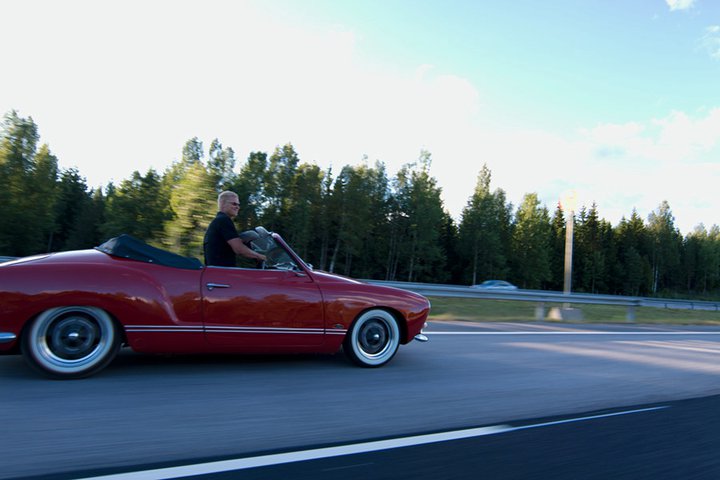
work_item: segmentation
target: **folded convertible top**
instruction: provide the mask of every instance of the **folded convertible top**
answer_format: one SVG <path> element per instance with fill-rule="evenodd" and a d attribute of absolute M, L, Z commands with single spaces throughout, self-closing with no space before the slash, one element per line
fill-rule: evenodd
<path fill-rule="evenodd" d="M 176 268 L 189 269 L 203 269 L 202 263 L 198 259 L 190 257 L 186 257 L 164 250 L 154 247 L 128 234 L 124 234 L 110 239 L 99 246 L 95 248 L 109 255 Z"/>

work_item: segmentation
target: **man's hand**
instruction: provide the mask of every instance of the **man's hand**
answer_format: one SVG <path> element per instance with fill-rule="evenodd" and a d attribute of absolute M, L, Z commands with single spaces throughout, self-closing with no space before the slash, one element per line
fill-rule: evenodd
<path fill-rule="evenodd" d="M 235 239 L 228 240 L 228 243 L 236 254 L 252 259 L 260 260 L 261 261 L 265 261 L 266 259 L 265 255 L 259 253 L 254 251 L 248 247 L 238 238 L 233 238 Z"/>

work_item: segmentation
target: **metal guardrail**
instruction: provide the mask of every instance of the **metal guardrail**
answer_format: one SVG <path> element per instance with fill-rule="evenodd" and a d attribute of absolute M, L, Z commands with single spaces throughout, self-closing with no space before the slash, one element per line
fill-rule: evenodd
<path fill-rule="evenodd" d="M 527 301 L 536 303 L 536 319 L 541 320 L 545 318 L 545 303 L 582 304 L 588 304 L 622 306 L 627 307 L 626 318 L 628 322 L 635 322 L 635 308 L 640 307 L 713 311 L 720 311 L 720 302 L 716 302 L 639 297 L 635 297 L 612 295 L 572 293 L 568 295 L 560 292 L 535 290 L 502 290 L 473 288 L 468 286 L 389 281 L 369 280 L 361 280 L 371 284 L 388 286 L 411 291 L 428 296 L 487 299 L 492 300 L 506 300 Z M 0 256 L 0 263 L 16 259 L 19 257 Z"/>
<path fill-rule="evenodd" d="M 545 303 L 578 304 L 588 304 L 622 306 L 627 308 L 626 318 L 628 322 L 635 322 L 635 308 L 640 307 L 713 311 L 720 311 L 720 302 L 715 302 L 622 296 L 612 295 L 574 293 L 567 295 L 561 292 L 534 290 L 500 290 L 472 288 L 467 286 L 369 280 L 362 280 L 368 283 L 393 287 L 411 291 L 427 296 L 486 299 L 493 300 L 511 300 L 532 302 L 536 303 L 535 313 L 538 320 L 544 320 L 546 315 Z"/>

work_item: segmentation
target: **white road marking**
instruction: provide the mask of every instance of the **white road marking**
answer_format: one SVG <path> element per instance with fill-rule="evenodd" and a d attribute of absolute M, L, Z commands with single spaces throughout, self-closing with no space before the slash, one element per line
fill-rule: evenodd
<path fill-rule="evenodd" d="M 692 341 L 687 341 L 685 342 L 677 340 L 657 341 L 628 341 L 618 341 L 619 344 L 629 345 L 643 347 L 649 347 L 674 350 L 716 354 L 720 352 L 720 346 L 716 343 Z"/>
<path fill-rule="evenodd" d="M 516 431 L 632 414 L 654 411 L 669 408 L 668 406 L 655 407 L 617 412 L 514 427 L 506 425 L 491 426 L 398 438 L 333 447 L 315 449 L 212 462 L 198 464 L 84 478 L 78 480 L 162 480 L 200 475 L 205 475 L 288 463 L 320 459 L 414 446 L 511 432 Z"/>

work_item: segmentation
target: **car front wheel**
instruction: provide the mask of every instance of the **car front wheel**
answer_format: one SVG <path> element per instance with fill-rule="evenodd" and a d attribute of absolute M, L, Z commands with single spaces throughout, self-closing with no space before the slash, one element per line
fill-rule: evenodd
<path fill-rule="evenodd" d="M 384 310 L 374 309 L 366 312 L 359 316 L 344 341 L 343 349 L 347 356 L 355 363 L 364 367 L 379 367 L 390 361 L 397 351 L 400 343 L 400 332 L 395 316 Z"/>
<path fill-rule="evenodd" d="M 34 319 L 23 336 L 22 345 L 23 356 L 31 367 L 47 375 L 57 378 L 80 378 L 88 376 L 106 367 L 116 355 L 120 347 L 120 339 L 115 325 L 108 313 L 96 307 L 81 306 L 56 307 L 47 310 Z"/>

